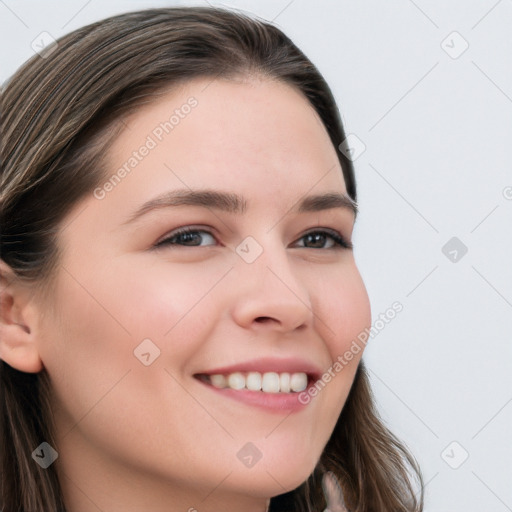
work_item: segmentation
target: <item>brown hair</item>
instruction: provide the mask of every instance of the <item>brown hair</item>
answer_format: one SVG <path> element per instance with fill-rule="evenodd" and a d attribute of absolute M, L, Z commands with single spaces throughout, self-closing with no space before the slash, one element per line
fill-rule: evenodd
<path fill-rule="evenodd" d="M 59 261 L 56 239 L 59 223 L 75 203 L 98 186 L 106 172 L 101 160 L 122 118 L 170 87 L 197 77 L 231 78 L 255 75 L 284 82 L 301 91 L 319 115 L 335 148 L 346 138 L 333 95 L 318 70 L 287 36 L 272 24 L 234 11 L 203 7 L 149 9 L 120 15 L 86 26 L 63 37 L 42 57 L 34 56 L 4 85 L 1 96 L 0 257 L 13 271 L 16 278 L 48 291 Z M 385 426 L 376 411 L 364 364 L 361 360 L 348 398 L 330 439 L 312 475 L 299 488 L 271 499 L 270 511 L 322 511 L 326 506 L 319 479 L 325 471 L 332 471 L 340 480 L 351 512 L 409 512 L 423 510 L 422 477 L 416 461 Z M 43 471 L 31 458 L 32 451 L 44 440 L 52 444 L 51 388 L 46 370 L 33 374 L 19 372 L 0 360 L 0 459 L 1 487 L 0 504 L 5 512 L 41 512 L 66 510 L 54 465 Z M 348 194 L 356 201 L 356 188 L 352 162 L 338 152 Z"/>

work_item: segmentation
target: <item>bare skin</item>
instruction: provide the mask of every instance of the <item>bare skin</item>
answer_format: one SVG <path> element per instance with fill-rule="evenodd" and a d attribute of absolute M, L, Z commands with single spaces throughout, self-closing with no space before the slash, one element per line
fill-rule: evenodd
<path fill-rule="evenodd" d="M 48 371 L 52 379 L 59 456 L 56 463 L 69 512 L 133 512 L 138 511 L 261 512 L 267 509 L 270 498 L 299 486 L 312 472 L 332 432 L 352 384 L 362 350 L 305 407 L 295 411 L 272 411 L 225 397 L 193 376 L 211 369 L 262 358 L 307 360 L 325 373 L 362 330 L 371 325 L 370 304 L 351 249 L 337 246 L 327 233 L 315 241 L 305 234 L 325 230 L 335 231 L 351 241 L 355 214 L 347 207 L 302 213 L 292 210 L 305 196 L 329 193 L 347 194 L 335 147 L 307 99 L 285 84 L 264 80 L 228 81 L 199 79 L 170 92 L 132 115 L 106 156 L 109 170 L 100 195 L 88 194 L 62 221 L 58 239 L 63 251 L 51 303 L 36 300 L 23 288 L 9 285 L 4 292 L 0 355 L 9 365 L 28 372 Z M 179 189 L 211 189 L 243 195 L 248 205 L 242 214 L 189 205 L 152 209 L 132 222 L 126 222 L 142 204 L 163 193 Z M 151 136 L 157 144 L 113 187 L 104 185 Z M 193 96 L 198 104 L 158 141 L 155 129 Z M 134 355 L 135 349 L 147 338 L 161 353 L 148 367 Z M 236 249 L 250 236 L 263 252 L 249 264 Z M 248 443 L 257 448 L 262 458 L 250 468 L 236 455 Z M 184 225 L 195 229 L 195 234 L 168 240 Z M 155 248 L 165 238 L 169 243 Z"/>

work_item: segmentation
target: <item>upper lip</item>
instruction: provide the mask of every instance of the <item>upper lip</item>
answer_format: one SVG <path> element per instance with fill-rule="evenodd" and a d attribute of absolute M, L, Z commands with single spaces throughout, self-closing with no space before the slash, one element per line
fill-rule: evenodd
<path fill-rule="evenodd" d="M 273 358 L 259 358 L 229 366 L 215 368 L 200 372 L 196 375 L 211 375 L 220 374 L 225 375 L 237 372 L 248 372 L 253 371 L 261 373 L 271 372 L 282 373 L 298 373 L 300 372 L 305 373 L 312 379 L 316 380 L 321 377 L 322 372 L 320 368 L 310 361 L 299 358 L 285 358 L 281 359 Z"/>

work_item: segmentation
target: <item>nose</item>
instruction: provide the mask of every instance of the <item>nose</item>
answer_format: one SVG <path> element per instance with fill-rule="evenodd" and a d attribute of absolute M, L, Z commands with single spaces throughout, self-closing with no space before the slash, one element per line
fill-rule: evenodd
<path fill-rule="evenodd" d="M 232 309 L 232 316 L 236 323 L 242 327 L 250 329 L 279 331 L 283 333 L 305 329 L 312 324 L 314 315 L 308 289 L 304 285 L 297 268 L 294 269 L 286 249 L 277 243 L 271 247 L 270 243 L 263 247 L 263 252 L 251 264 L 240 258 L 237 262 L 232 277 L 235 281 L 235 298 Z"/>

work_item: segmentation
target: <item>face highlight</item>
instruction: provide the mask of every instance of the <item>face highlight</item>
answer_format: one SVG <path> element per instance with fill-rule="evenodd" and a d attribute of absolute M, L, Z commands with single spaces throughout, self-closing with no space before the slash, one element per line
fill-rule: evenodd
<path fill-rule="evenodd" d="M 362 351 L 306 405 L 295 406 L 297 392 L 321 376 L 371 322 L 368 297 L 350 247 L 354 218 L 335 148 L 313 108 L 299 92 L 284 83 L 252 80 L 244 82 L 198 79 L 162 96 L 125 120 L 126 126 L 105 157 L 110 172 L 97 190 L 83 199 L 63 221 L 59 238 L 62 254 L 52 310 L 42 316 L 38 351 L 54 387 L 59 458 L 57 462 L 65 495 L 76 511 L 94 509 L 92 501 L 102 510 L 170 510 L 229 510 L 263 510 L 268 498 L 296 488 L 312 473 L 345 403 Z"/>

